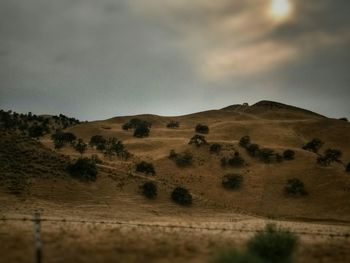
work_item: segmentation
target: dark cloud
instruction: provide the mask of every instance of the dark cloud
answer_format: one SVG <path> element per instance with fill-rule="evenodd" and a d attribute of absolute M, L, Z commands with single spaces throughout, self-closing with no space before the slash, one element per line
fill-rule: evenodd
<path fill-rule="evenodd" d="M 328 116 L 350 115 L 347 101 L 350 99 L 348 69 L 350 64 L 348 47 L 350 43 L 348 30 L 350 23 L 348 16 L 349 2 L 344 0 L 294 1 L 294 14 L 284 21 L 275 22 L 266 12 L 269 1 L 188 0 L 99 0 L 31 0 L 0 0 L 0 102 L 2 108 L 41 113 L 55 113 L 60 112 L 84 119 L 99 119 L 123 114 L 152 113 L 174 115 L 212 108 L 219 108 L 226 105 L 246 101 L 251 103 L 261 99 L 272 99 L 316 110 Z M 332 102 L 333 107 L 326 103 L 327 99 Z"/>

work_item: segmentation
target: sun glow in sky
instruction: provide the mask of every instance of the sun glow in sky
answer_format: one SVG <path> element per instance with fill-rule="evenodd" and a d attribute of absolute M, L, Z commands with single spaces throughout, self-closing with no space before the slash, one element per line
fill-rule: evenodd
<path fill-rule="evenodd" d="M 269 8 L 269 12 L 272 17 L 276 19 L 281 20 L 287 18 L 290 14 L 292 10 L 292 5 L 290 1 L 291 0 L 271 0 L 271 3 Z"/>

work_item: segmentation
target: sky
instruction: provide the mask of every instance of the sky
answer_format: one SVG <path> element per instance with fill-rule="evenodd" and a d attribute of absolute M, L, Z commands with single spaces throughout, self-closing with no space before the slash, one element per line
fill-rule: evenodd
<path fill-rule="evenodd" d="M 212 109 L 218 109 L 229 105 L 247 102 L 252 104 L 261 100 L 272 100 L 308 109 L 330 117 L 350 117 L 350 0 L 214 0 L 18 0 L 0 0 L 0 108 L 20 112 L 32 112 L 38 114 L 63 114 L 85 120 L 105 119 L 116 116 L 146 113 L 174 116 Z"/>

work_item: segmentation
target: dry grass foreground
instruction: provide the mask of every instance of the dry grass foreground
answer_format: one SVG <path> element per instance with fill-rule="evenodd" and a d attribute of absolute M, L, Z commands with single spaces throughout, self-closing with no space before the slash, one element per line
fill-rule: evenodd
<path fill-rule="evenodd" d="M 41 210 L 43 217 L 44 262 L 205 262 L 219 249 L 234 246 L 242 247 L 245 241 L 256 231 L 262 229 L 268 218 L 288 228 L 300 236 L 301 245 L 297 253 L 301 262 L 345 262 L 350 260 L 350 253 L 346 248 L 349 244 L 350 198 L 350 177 L 341 163 L 334 163 L 326 168 L 316 163 L 317 154 L 300 149 L 308 141 L 318 136 L 325 143 L 320 152 L 328 148 L 340 149 L 343 153 L 342 159 L 345 164 L 350 160 L 350 125 L 346 122 L 328 118 L 306 111 L 284 105 L 264 102 L 253 106 L 236 105 L 223 109 L 176 117 L 164 117 L 152 115 L 140 115 L 136 117 L 152 122 L 150 135 L 146 138 L 134 138 L 131 131 L 122 130 L 121 126 L 133 117 L 118 117 L 103 121 L 83 123 L 67 129 L 88 143 L 92 135 L 120 138 L 134 156 L 126 161 L 116 157 L 106 158 L 94 149 L 89 148 L 85 155 L 98 154 L 102 160 L 96 182 L 85 183 L 72 179 L 63 168 L 68 156 L 74 158 L 80 155 L 68 145 L 56 153 L 49 137 L 44 137 L 39 144 L 12 134 L 2 134 L 0 154 L 2 183 L 0 215 L 2 219 L 0 225 L 1 253 L 0 262 L 28 262 L 28 258 L 33 258 L 33 238 L 31 217 L 34 210 Z M 239 139 L 248 134 L 254 142 L 279 152 L 289 149 L 295 150 L 295 160 L 267 164 L 249 156 L 238 144 Z M 209 132 L 205 137 L 209 143 L 219 143 L 224 147 L 220 154 L 209 153 L 209 145 L 198 147 L 188 144 L 190 138 L 195 134 L 194 129 L 199 122 L 209 126 Z M 304 182 L 309 196 L 295 198 L 284 196 L 283 191 L 287 179 L 298 177 Z M 170 192 L 177 186 L 184 186 L 193 194 L 193 204 L 189 207 L 182 207 L 170 202 Z M 178 152 L 190 151 L 195 158 L 191 167 L 178 167 L 168 156 L 171 148 Z M 221 157 L 238 150 L 248 164 L 240 168 L 222 167 L 220 161 Z M 222 177 L 229 173 L 240 173 L 244 178 L 241 189 L 231 191 L 224 189 L 221 184 Z M 158 197 L 154 200 L 147 200 L 140 194 L 139 185 L 150 179 L 158 184 Z M 25 173 L 24 194 L 17 196 L 9 194 L 10 177 Z M 155 177 L 135 172 L 135 164 L 141 160 L 152 162 L 156 170 Z M 173 129 L 165 128 L 171 120 L 178 121 L 181 127 Z"/>

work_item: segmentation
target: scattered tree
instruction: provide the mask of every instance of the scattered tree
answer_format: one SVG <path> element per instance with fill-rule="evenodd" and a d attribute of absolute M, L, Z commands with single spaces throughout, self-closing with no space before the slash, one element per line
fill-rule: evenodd
<path fill-rule="evenodd" d="M 207 142 L 204 136 L 203 135 L 199 135 L 197 134 L 195 135 L 190 139 L 189 144 L 194 144 L 198 147 L 202 145 L 206 145 L 207 143 Z"/>
<path fill-rule="evenodd" d="M 82 139 L 78 139 L 78 141 L 76 141 L 73 145 L 74 149 L 80 153 L 82 156 L 83 154 L 86 150 L 87 149 L 87 145 Z"/>
<path fill-rule="evenodd" d="M 344 117 L 339 119 L 339 120 L 343 121 L 348 122 L 348 119 Z"/>
<path fill-rule="evenodd" d="M 260 148 L 258 144 L 249 144 L 246 148 L 249 155 L 253 157 L 258 157 L 260 153 Z"/>
<path fill-rule="evenodd" d="M 154 167 L 152 163 L 148 163 L 148 162 L 143 161 L 139 163 L 136 166 L 136 170 L 137 172 L 141 172 L 147 174 L 155 175 L 156 173 Z"/>
<path fill-rule="evenodd" d="M 173 191 L 171 195 L 173 201 L 181 205 L 188 206 L 192 204 L 192 196 L 186 188 L 180 187 L 176 187 Z"/>
<path fill-rule="evenodd" d="M 217 143 L 213 143 L 215 144 L 211 144 L 210 147 L 210 152 L 214 153 L 218 153 L 220 152 L 222 148 L 221 144 Z"/>
<path fill-rule="evenodd" d="M 313 151 L 311 152 L 317 153 L 319 149 L 323 146 L 324 143 L 319 139 L 318 138 L 314 138 L 314 139 L 307 143 L 302 147 L 304 150 Z"/>
<path fill-rule="evenodd" d="M 241 138 L 239 142 L 239 145 L 244 148 L 246 148 L 250 145 L 251 141 L 249 136 L 245 136 Z"/>
<path fill-rule="evenodd" d="M 266 148 L 264 148 L 259 151 L 259 156 L 262 161 L 266 163 L 267 163 L 271 162 L 276 155 L 272 149 Z"/>
<path fill-rule="evenodd" d="M 144 183 L 141 188 L 142 188 L 142 192 L 146 198 L 153 199 L 157 196 L 157 187 L 155 183 L 150 181 Z"/>
<path fill-rule="evenodd" d="M 192 165 L 193 157 L 193 155 L 189 152 L 177 153 L 173 150 L 171 150 L 169 155 L 169 159 L 173 160 L 176 164 L 176 165 L 180 167 L 184 167 Z"/>
<path fill-rule="evenodd" d="M 70 174 L 74 177 L 84 181 L 95 181 L 97 176 L 97 169 L 96 164 L 92 159 L 86 158 L 79 158 L 79 159 L 75 161 L 75 162 L 68 165 L 68 170 Z"/>
<path fill-rule="evenodd" d="M 342 152 L 340 150 L 334 149 L 327 149 L 324 154 L 323 156 L 318 157 L 317 162 L 322 165 L 327 166 L 331 164 L 333 162 L 337 162 L 341 161 L 338 159 L 342 156 Z"/>
<path fill-rule="evenodd" d="M 284 151 L 283 154 L 283 158 L 286 160 L 293 160 L 295 157 L 295 152 L 292 150 L 288 149 Z"/>
<path fill-rule="evenodd" d="M 97 147 L 101 145 L 105 145 L 107 142 L 107 140 L 101 135 L 93 135 L 90 140 L 89 144 L 92 146 L 96 146 Z"/>
<path fill-rule="evenodd" d="M 291 179 L 287 180 L 287 184 L 284 189 L 286 195 L 291 196 L 304 196 L 308 195 L 307 191 L 305 190 L 304 183 L 300 180 L 296 178 Z"/>
<path fill-rule="evenodd" d="M 135 128 L 133 136 L 138 138 L 142 138 L 150 136 L 149 135 L 150 129 L 145 125 L 141 125 L 136 128 Z"/>
<path fill-rule="evenodd" d="M 196 129 L 195 127 L 195 131 L 198 133 L 207 134 L 209 133 L 209 127 L 207 125 L 201 124 L 197 124 Z"/>
<path fill-rule="evenodd" d="M 165 126 L 168 128 L 179 128 L 179 122 L 177 121 L 171 121 Z"/>
<path fill-rule="evenodd" d="M 237 174 L 227 174 L 229 175 L 225 175 L 222 180 L 222 184 L 225 188 L 230 189 L 236 189 L 240 188 L 241 184 L 242 184 L 243 178 L 241 175 Z"/>

